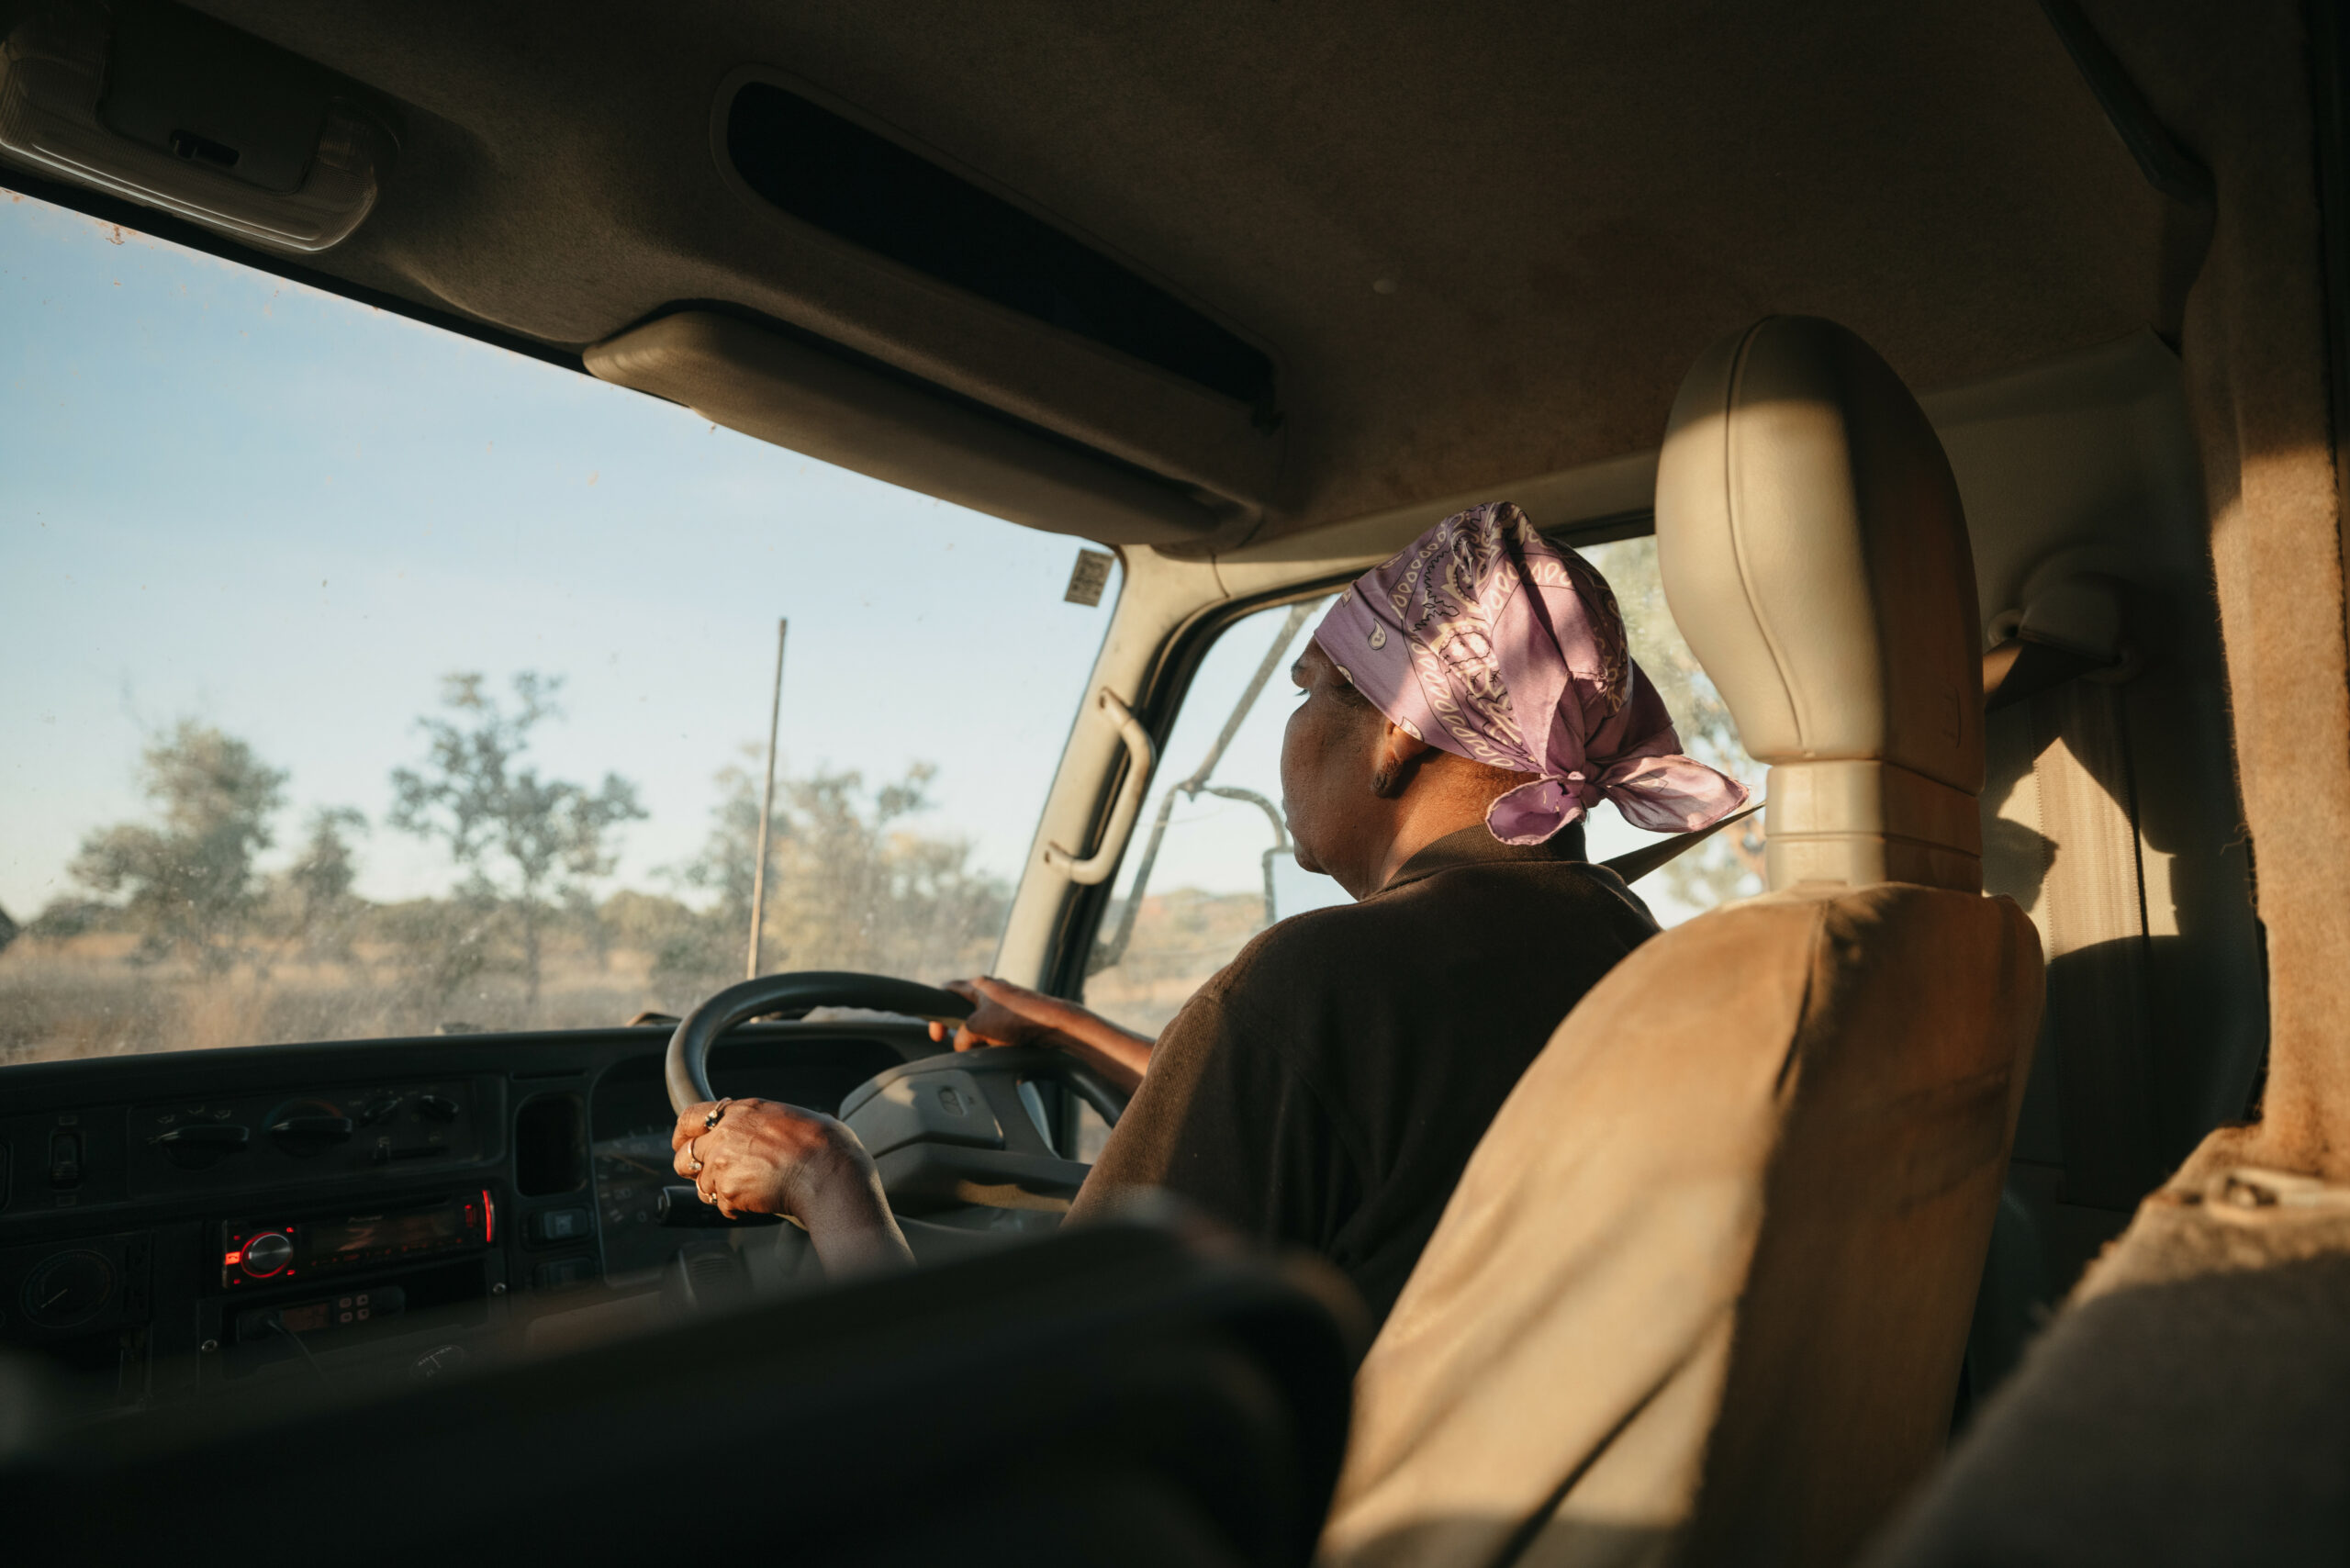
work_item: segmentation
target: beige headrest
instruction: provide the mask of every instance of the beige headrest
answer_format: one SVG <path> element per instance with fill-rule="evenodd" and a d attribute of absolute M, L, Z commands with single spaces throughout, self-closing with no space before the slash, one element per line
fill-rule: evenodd
<path fill-rule="evenodd" d="M 1766 817 L 1770 884 L 1897 881 L 1979 890 L 1980 834 L 1975 800 L 1984 779 L 1979 626 L 1972 554 L 1956 486 L 1940 442 L 1916 400 L 1880 357 L 1851 331 L 1817 318 L 1769 318 L 1714 345 L 1687 375 L 1673 409 L 1657 480 L 1656 518 L 1661 577 L 1675 621 L 1734 715 L 1748 752 L 1772 766 Z"/>

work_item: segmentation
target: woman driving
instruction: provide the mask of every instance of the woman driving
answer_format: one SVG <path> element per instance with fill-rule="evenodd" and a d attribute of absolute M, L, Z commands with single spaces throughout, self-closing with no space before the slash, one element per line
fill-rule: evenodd
<path fill-rule="evenodd" d="M 1670 714 L 1628 651 L 1623 621 L 1605 579 L 1577 554 L 1545 543 L 1516 506 L 1491 502 L 1445 520 L 1342 594 L 1292 670 L 1302 698 L 1287 724 L 1280 764 L 1285 811 L 1299 865 L 1331 875 L 1357 902 L 1289 917 L 1261 933 L 1194 995 L 1155 1042 L 1066 1001 L 985 977 L 951 985 L 977 1005 L 955 1036 L 957 1049 L 1042 1044 L 1075 1054 L 1136 1092 L 1069 1213 L 1080 1222 L 1132 1188 L 1165 1189 L 1262 1242 L 1311 1248 L 1350 1275 L 1377 1322 L 1393 1305 L 1475 1146 L 1516 1081 L 1583 993 L 1656 927 L 1646 908 L 1615 875 L 1584 860 L 1582 818 L 1604 798 L 1637 826 L 1662 833 L 1702 828 L 1740 808 L 1745 788 L 1680 752 Z M 676 1169 L 724 1212 L 783 1213 L 801 1222 L 828 1271 L 912 1261 L 870 1160 L 853 1135 L 832 1118 L 773 1102 L 737 1100 L 691 1107 L 677 1120 Z"/>

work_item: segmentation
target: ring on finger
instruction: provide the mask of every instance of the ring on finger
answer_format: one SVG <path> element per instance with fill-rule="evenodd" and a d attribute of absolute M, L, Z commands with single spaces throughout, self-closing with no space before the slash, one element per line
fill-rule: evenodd
<path fill-rule="evenodd" d="M 691 1161 L 691 1174 L 699 1174 L 705 1169 L 705 1163 L 697 1151 L 698 1137 L 688 1141 L 685 1153 Z"/>
<path fill-rule="evenodd" d="M 705 1114 L 705 1131 L 714 1128 L 722 1117 L 728 1106 L 733 1103 L 730 1097 L 720 1101 Z"/>

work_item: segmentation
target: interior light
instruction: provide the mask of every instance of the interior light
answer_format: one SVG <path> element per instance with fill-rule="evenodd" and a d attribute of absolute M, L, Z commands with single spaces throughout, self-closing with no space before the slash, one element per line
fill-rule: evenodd
<path fill-rule="evenodd" d="M 47 174 L 159 207 L 251 241 L 305 253 L 323 251 L 345 239 L 370 212 L 397 144 L 385 128 L 308 64 L 249 37 L 200 18 L 173 25 L 167 37 L 134 37 L 101 6 L 81 3 L 36 8 L 9 33 L 0 55 L 0 151 Z M 193 107 L 216 113 L 220 102 L 252 97 L 252 81 L 263 83 L 258 97 L 308 89 L 320 104 L 314 139 L 307 129 L 292 139 L 255 118 L 239 148 L 184 124 Z M 291 188 L 258 182 L 282 166 Z"/>

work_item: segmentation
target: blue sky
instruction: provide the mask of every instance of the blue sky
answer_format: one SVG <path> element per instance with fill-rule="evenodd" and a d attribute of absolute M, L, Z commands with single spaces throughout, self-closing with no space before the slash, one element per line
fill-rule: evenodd
<path fill-rule="evenodd" d="M 627 830 L 620 879 L 645 887 L 699 846 L 716 794 L 710 777 L 764 735 L 776 617 L 793 622 L 783 718 L 786 767 L 847 766 L 879 778 L 919 760 L 940 765 L 932 829 L 972 838 L 984 863 L 1016 870 L 1110 611 L 1061 602 L 1077 543 L 958 510 L 709 425 L 684 409 L 31 201 L 0 198 L 0 624 L 7 629 L 6 679 L 0 683 L 0 905 L 22 920 L 70 888 L 64 869 L 85 833 L 145 813 L 132 775 L 146 737 L 185 716 L 218 725 L 292 773 L 278 857 L 312 806 L 355 805 L 377 826 L 364 843 L 362 891 L 386 898 L 442 891 L 453 874 L 438 853 L 384 827 L 390 769 L 422 755 L 414 720 L 432 708 L 444 672 L 479 669 L 498 684 L 524 668 L 565 676 L 566 721 L 542 731 L 538 760 L 549 775 L 593 779 L 612 769 L 638 782 L 653 818 Z M 1210 879 L 1254 886 L 1254 851 L 1236 820 L 1232 872 Z"/>

